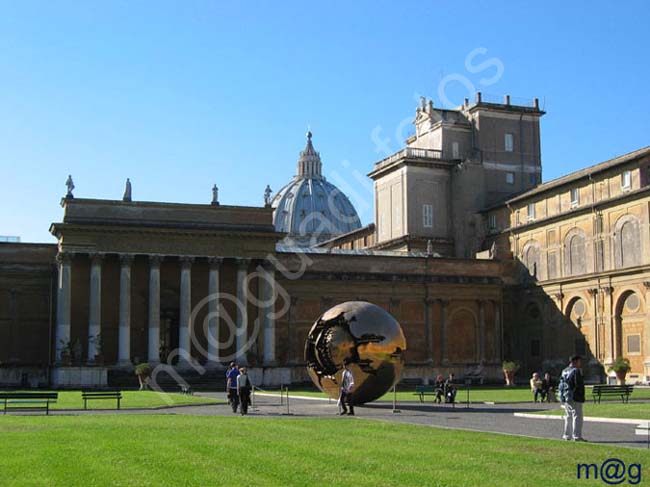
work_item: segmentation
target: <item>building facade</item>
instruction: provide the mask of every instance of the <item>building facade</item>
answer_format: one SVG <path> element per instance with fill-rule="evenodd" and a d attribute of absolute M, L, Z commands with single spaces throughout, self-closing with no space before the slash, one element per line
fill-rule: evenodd
<path fill-rule="evenodd" d="M 377 163 L 369 175 L 375 183 L 375 222 L 362 227 L 352 204 L 340 190 L 325 181 L 319 154 L 313 148 L 310 133 L 295 176 L 273 199 L 267 190 L 264 207 L 222 206 L 216 199 L 205 205 L 131 201 L 129 187 L 122 200 L 76 199 L 70 190 L 62 202 L 63 218 L 49 228 L 57 244 L 0 243 L 0 379 L 8 385 L 28 381 L 43 385 L 100 384 L 110 380 L 110 372 L 129 371 L 137 362 L 166 363 L 179 371 L 219 369 L 232 360 L 249 365 L 260 383 L 273 384 L 305 381 L 304 343 L 310 327 L 326 309 L 348 300 L 370 301 L 392 313 L 403 326 L 407 342 L 405 377 L 422 380 L 450 372 L 487 381 L 500 381 L 502 360 L 518 360 L 525 372 L 561 369 L 570 353 L 585 354 L 589 381 L 605 381 L 606 367 L 619 355 L 631 359 L 633 381 L 647 382 L 650 374 L 650 149 L 643 149 L 542 184 L 539 119 L 544 114 L 536 99 L 516 106 L 508 97 L 497 103 L 480 96 L 454 110 L 436 109 L 424 99 L 416 111 L 415 132 L 404 149 Z"/>

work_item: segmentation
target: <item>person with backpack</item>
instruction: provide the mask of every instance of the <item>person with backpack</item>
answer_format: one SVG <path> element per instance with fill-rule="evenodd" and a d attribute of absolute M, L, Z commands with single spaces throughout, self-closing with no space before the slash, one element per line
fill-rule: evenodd
<path fill-rule="evenodd" d="M 250 379 L 247 374 L 247 369 L 243 366 L 240 370 L 240 374 L 237 378 L 237 392 L 239 397 L 241 413 L 242 415 L 246 415 L 248 411 L 248 407 L 250 403 L 250 399 L 252 386 Z"/>
<path fill-rule="evenodd" d="M 582 363 L 579 355 L 571 356 L 569 366 L 562 371 L 558 386 L 559 398 L 562 406 L 565 410 L 563 440 L 586 441 L 582 436 L 583 412 L 583 405 L 585 401 L 585 390 L 584 381 L 581 368 Z"/>
<path fill-rule="evenodd" d="M 228 401 L 234 413 L 236 413 L 239 405 L 238 386 L 238 377 L 240 373 L 239 369 L 236 363 L 232 362 L 226 373 L 227 384 L 226 385 L 226 389 L 228 396 Z"/>

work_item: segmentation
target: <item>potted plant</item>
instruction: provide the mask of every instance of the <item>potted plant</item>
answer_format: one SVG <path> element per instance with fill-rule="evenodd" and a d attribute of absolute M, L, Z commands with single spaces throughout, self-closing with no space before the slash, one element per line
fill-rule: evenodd
<path fill-rule="evenodd" d="M 60 361 L 63 366 L 71 366 L 72 362 L 72 344 L 70 341 L 60 340 Z"/>
<path fill-rule="evenodd" d="M 608 369 L 608 372 L 615 372 L 617 379 L 619 385 L 624 385 L 626 376 L 631 369 L 630 360 L 624 357 L 618 357 L 612 364 Z"/>
<path fill-rule="evenodd" d="M 506 383 L 506 386 L 511 387 L 509 386 L 514 386 L 514 378 L 516 373 L 519 368 L 519 366 L 516 362 L 512 361 L 504 361 L 502 365 L 502 370 L 503 370 Z"/>
<path fill-rule="evenodd" d="M 135 373 L 138 378 L 140 386 L 139 390 L 145 390 L 147 387 L 148 380 L 151 375 L 152 371 L 151 366 L 147 363 L 141 363 L 135 367 Z"/>

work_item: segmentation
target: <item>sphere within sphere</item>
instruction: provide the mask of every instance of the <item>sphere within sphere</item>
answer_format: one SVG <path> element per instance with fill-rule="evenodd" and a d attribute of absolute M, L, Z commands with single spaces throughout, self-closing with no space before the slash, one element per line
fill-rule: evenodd
<path fill-rule="evenodd" d="M 395 318 L 379 306 L 364 301 L 352 301 L 337 305 L 325 312 L 312 326 L 305 344 L 305 356 L 311 378 L 318 387 L 332 398 L 338 399 L 344 359 L 352 361 L 349 367 L 353 374 L 355 385 L 352 395 L 355 404 L 361 404 L 375 400 L 390 390 L 400 377 L 403 366 L 406 341 L 401 327 Z"/>

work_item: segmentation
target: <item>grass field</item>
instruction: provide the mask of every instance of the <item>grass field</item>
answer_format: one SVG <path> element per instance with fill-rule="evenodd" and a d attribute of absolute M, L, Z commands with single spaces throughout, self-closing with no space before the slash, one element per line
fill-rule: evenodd
<path fill-rule="evenodd" d="M 222 485 L 328 485 L 382 486 L 386 485 L 469 486 L 576 485 L 577 463 L 599 463 L 612 456 L 647 466 L 647 451 L 615 447 L 432 428 L 348 418 L 318 419 L 235 417 L 231 418 L 153 415 L 145 416 L 119 416 L 43 417 L 0 417 L 0 469 L 3 486 L 150 486 L 173 485 L 193 486 Z"/>
<path fill-rule="evenodd" d="M 159 394 L 153 391 L 122 391 L 121 409 L 127 409 L 150 408 L 172 405 L 201 404 L 216 404 L 220 402 L 214 400 L 200 397 L 173 393 L 167 394 Z M 83 402 L 80 391 L 58 391 L 58 399 L 56 403 L 51 404 L 51 409 L 83 409 Z M 116 400 L 103 400 L 100 399 L 88 401 L 88 409 L 116 409 Z"/>
<path fill-rule="evenodd" d="M 612 418 L 622 418 L 650 420 L 650 403 L 636 402 L 631 402 L 626 404 L 611 402 L 596 404 L 586 402 L 584 406 L 584 416 Z M 558 405 L 556 409 L 541 412 L 538 414 L 564 415 L 564 410 Z"/>
<path fill-rule="evenodd" d="M 518 402 L 532 402 L 533 396 L 528 387 L 509 387 L 477 386 L 470 389 L 470 402 L 477 402 L 513 403 Z M 316 397 L 320 397 L 327 398 L 325 394 L 313 388 L 290 388 L 290 395 Z M 414 389 L 400 391 L 398 387 L 397 398 L 398 401 L 419 401 L 418 396 L 414 394 Z M 650 399 L 650 388 L 635 388 L 631 397 L 633 401 L 637 399 Z M 457 400 L 461 402 L 465 401 L 467 397 L 464 386 L 458 386 Z M 378 401 L 393 401 L 393 393 L 390 392 L 381 397 Z M 603 402 L 620 402 L 620 399 L 614 398 L 603 399 Z M 591 399 L 591 388 L 587 387 L 586 393 L 588 398 Z M 433 396 L 426 396 L 426 402 L 432 401 Z"/>

